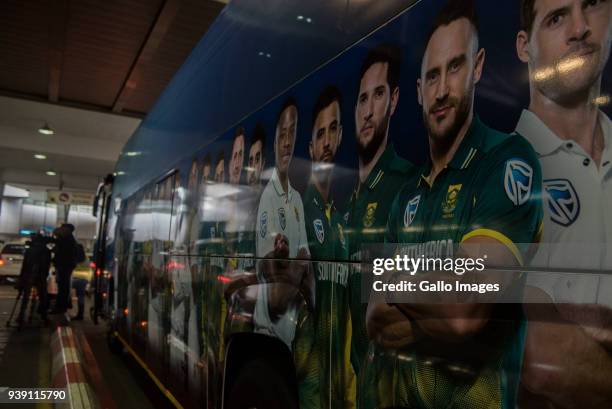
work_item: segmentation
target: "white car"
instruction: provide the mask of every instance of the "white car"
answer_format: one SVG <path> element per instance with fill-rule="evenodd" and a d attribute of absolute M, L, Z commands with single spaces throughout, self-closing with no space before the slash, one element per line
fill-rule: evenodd
<path fill-rule="evenodd" d="M 0 252 L 0 280 L 4 280 L 8 277 L 19 277 L 26 247 L 24 243 L 15 242 L 5 244 Z"/>

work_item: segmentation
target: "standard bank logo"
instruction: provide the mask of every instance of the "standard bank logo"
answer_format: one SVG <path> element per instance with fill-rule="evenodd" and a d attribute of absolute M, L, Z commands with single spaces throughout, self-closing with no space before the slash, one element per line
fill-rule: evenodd
<path fill-rule="evenodd" d="M 405 210 L 404 217 L 404 226 L 406 227 L 410 226 L 414 219 L 415 218 L 420 200 L 420 195 L 417 195 L 417 196 L 411 199 L 408 203 Z"/>
<path fill-rule="evenodd" d="M 505 171 L 504 184 L 505 190 L 509 199 L 513 202 L 515 206 L 521 206 L 529 200 L 531 192 L 533 175 L 533 169 L 527 163 L 520 159 L 514 158 L 506 162 L 506 167 Z"/>
<path fill-rule="evenodd" d="M 577 219 L 580 211 L 580 203 L 579 198 L 573 186 L 569 180 L 565 179 L 551 179 L 543 182 L 552 221 L 564 226 L 569 226 Z"/>
<path fill-rule="evenodd" d="M 323 223 L 321 219 L 317 219 L 313 221 L 313 225 L 317 239 L 321 245 L 322 244 L 323 244 L 325 238 L 324 235 L 324 228 Z"/>

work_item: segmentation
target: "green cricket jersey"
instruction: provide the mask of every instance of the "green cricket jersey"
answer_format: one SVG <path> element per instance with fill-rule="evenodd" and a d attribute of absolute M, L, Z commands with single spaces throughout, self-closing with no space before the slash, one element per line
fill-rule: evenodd
<path fill-rule="evenodd" d="M 450 257 L 454 246 L 472 237 L 481 236 L 493 238 L 508 248 L 522 265 L 532 243 L 537 242 L 542 219 L 541 194 L 541 171 L 537 156 L 527 141 L 518 135 L 508 135 L 488 128 L 476 116 L 465 137 L 451 161 L 430 186 L 427 178 L 432 164 L 425 165 L 399 193 L 393 203 L 388 222 L 386 242 L 419 244 L 419 254 L 441 257 Z M 514 409 L 522 358 L 525 328 L 524 316 L 520 304 L 495 304 L 489 321 L 479 333 L 463 343 L 448 343 L 427 338 L 400 351 L 384 351 L 372 343 L 368 361 L 373 363 L 366 369 L 368 382 L 377 387 L 366 389 L 372 395 L 364 396 L 363 407 L 407 406 L 413 408 L 489 408 Z"/>
<path fill-rule="evenodd" d="M 314 318 L 311 353 L 316 363 L 310 372 L 307 382 L 318 385 L 315 397 L 318 408 L 345 408 L 354 406 L 354 375 L 350 363 L 350 327 L 348 277 L 348 245 L 343 226 L 344 222 L 333 204 L 326 204 L 318 189 L 311 183 L 304 194 L 304 206 L 308 243 L 313 264 L 316 283 L 315 292 L 316 311 Z"/>
<path fill-rule="evenodd" d="M 361 259 L 361 248 L 363 244 L 384 242 L 386 225 L 391 205 L 396 194 L 415 169 L 411 163 L 397 155 L 392 145 L 389 144 L 372 170 L 364 183 L 360 183 L 352 194 L 345 220 L 346 224 L 345 234 L 348 238 L 350 259 L 358 263 Z M 351 361 L 357 376 L 368 350 L 368 340 L 365 325 L 365 316 L 367 304 L 361 302 L 361 273 L 358 265 L 352 264 L 350 270 L 349 278 L 350 298 L 350 306 L 352 325 L 352 338 Z"/>

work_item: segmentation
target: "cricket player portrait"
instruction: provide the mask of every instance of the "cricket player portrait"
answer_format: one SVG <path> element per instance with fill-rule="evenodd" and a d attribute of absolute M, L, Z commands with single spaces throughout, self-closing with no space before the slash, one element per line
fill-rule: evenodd
<path fill-rule="evenodd" d="M 505 134 L 488 127 L 474 112 L 474 95 L 485 65 L 486 52 L 479 44 L 478 21 L 472 2 L 451 0 L 439 12 L 427 39 L 416 89 L 430 148 L 428 160 L 406 184 L 394 200 L 388 220 L 386 242 L 423 244 L 429 250 L 446 249 L 442 257 L 450 257 L 455 246 L 459 254 L 475 258 L 486 252 L 490 263 L 508 267 L 521 266 L 527 257 L 529 243 L 536 241 L 542 217 L 540 200 L 541 176 L 537 157 L 528 142 L 520 136 Z M 515 408 L 525 324 L 521 304 L 490 304 L 478 303 L 446 304 L 408 303 L 369 303 L 366 328 L 373 342 L 369 354 L 372 364 L 367 367 L 361 384 L 366 388 L 360 399 L 361 407 L 492 408 Z"/>
<path fill-rule="evenodd" d="M 612 406 L 612 280 L 608 274 L 592 274 L 612 269 L 612 219 L 607 205 L 612 198 L 612 124 L 609 117 L 599 108 L 610 99 L 602 91 L 602 79 L 606 74 L 612 39 L 612 1 L 549 0 L 521 0 L 521 28 L 516 37 L 516 53 L 528 70 L 530 98 L 528 109 L 523 110 L 515 131 L 530 141 L 537 154 L 542 166 L 545 216 L 542 242 L 531 265 L 550 272 L 530 274 L 527 280 L 527 311 L 529 320 L 523 369 L 520 405 L 524 408 L 548 407 L 561 408 L 603 408 Z"/>

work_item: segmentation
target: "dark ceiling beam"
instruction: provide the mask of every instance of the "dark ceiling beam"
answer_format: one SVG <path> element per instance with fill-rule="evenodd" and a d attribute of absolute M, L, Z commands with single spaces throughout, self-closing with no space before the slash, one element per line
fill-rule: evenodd
<path fill-rule="evenodd" d="M 0 96 L 27 100 L 42 103 L 52 104 L 85 110 L 94 112 L 98 112 L 142 119 L 147 114 L 142 112 L 128 111 L 124 110 L 119 113 L 113 111 L 107 106 L 102 106 L 80 102 L 72 101 L 64 99 L 55 103 L 50 102 L 47 98 L 43 96 L 3 89 L 0 89 Z"/>
<path fill-rule="evenodd" d="M 61 73 L 65 44 L 65 38 L 68 14 L 68 0 L 49 0 L 49 6 L 50 20 L 49 27 L 49 70 L 48 93 L 49 102 L 58 102 L 60 89 Z"/>
<path fill-rule="evenodd" d="M 147 65 L 155 54 L 177 14 L 179 7 L 180 0 L 166 0 L 163 5 L 154 24 L 153 25 L 122 87 L 112 107 L 113 112 L 118 113 L 123 110 L 131 95 L 138 84 Z"/>

